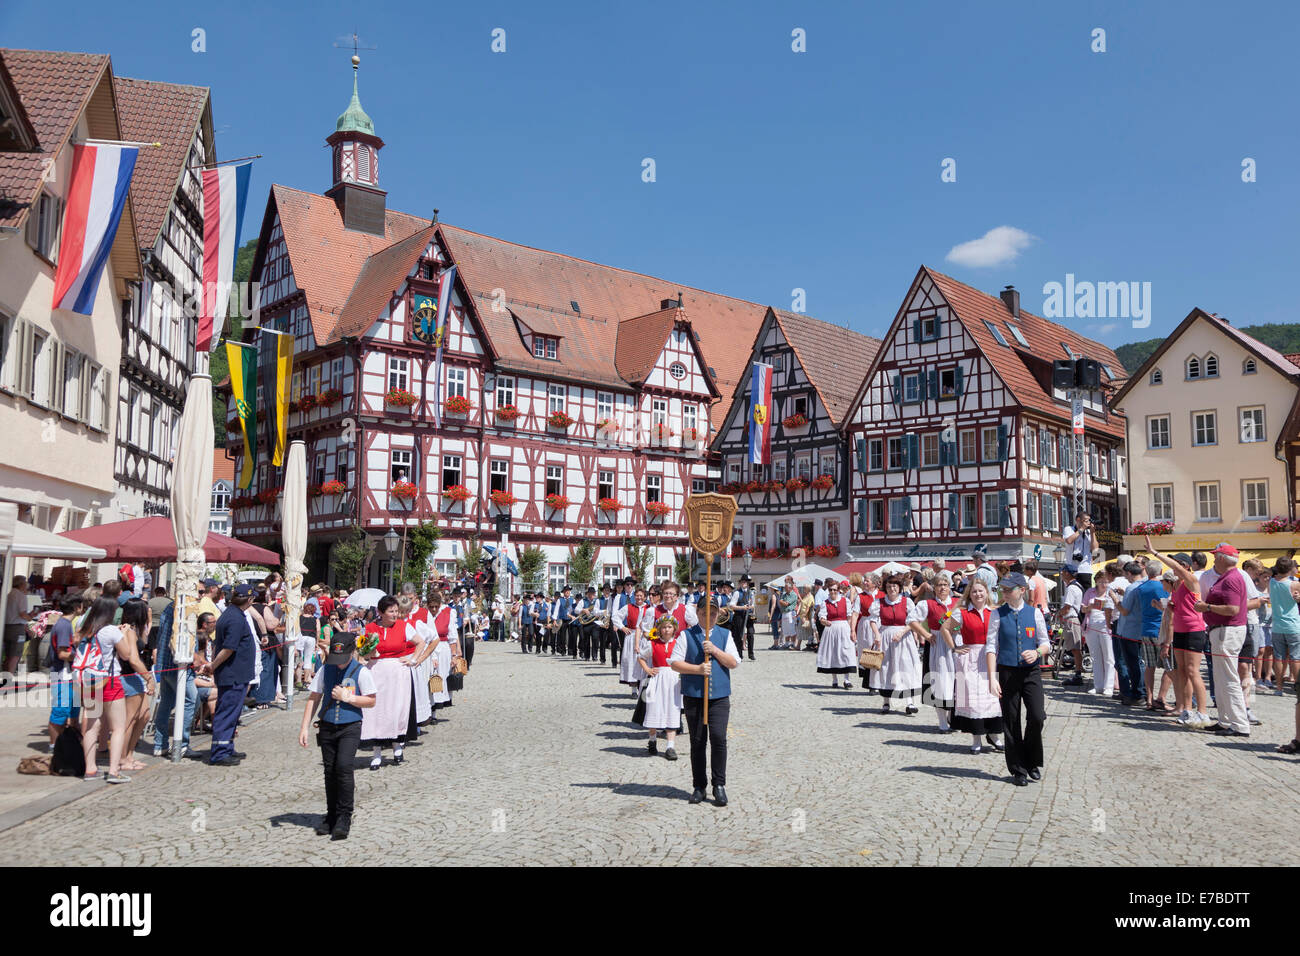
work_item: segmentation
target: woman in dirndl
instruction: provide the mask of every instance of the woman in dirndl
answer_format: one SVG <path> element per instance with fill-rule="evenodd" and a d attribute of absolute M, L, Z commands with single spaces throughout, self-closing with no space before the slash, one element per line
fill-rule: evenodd
<path fill-rule="evenodd" d="M 857 608 L 850 605 L 848 594 L 848 582 L 839 583 L 832 581 L 827 584 L 828 597 L 821 609 L 819 616 L 824 626 L 817 653 L 817 672 L 831 675 L 832 688 L 839 687 L 840 674 L 844 676 L 844 689 L 852 688 L 850 677 L 856 668 L 857 656 L 853 630 L 858 613 Z"/>
<path fill-rule="evenodd" d="M 978 576 L 972 576 L 959 603 L 959 610 L 944 622 L 941 630 L 946 643 L 952 643 L 956 670 L 955 681 L 955 708 L 951 723 L 953 729 L 971 733 L 971 753 L 983 753 L 982 740 L 996 751 L 1004 750 L 1001 740 L 1003 723 L 1000 700 L 990 692 L 987 656 L 983 653 L 991 609 L 988 588 Z"/>
<path fill-rule="evenodd" d="M 856 649 L 859 660 L 863 651 L 872 648 L 874 639 L 870 621 L 872 608 L 879 596 L 879 577 L 873 572 L 859 578 L 857 599 Z M 869 693 L 874 693 L 870 684 L 873 671 L 859 667 L 858 672 L 862 686 Z M 850 577 L 851 584 L 857 576 L 856 573 Z"/>
<path fill-rule="evenodd" d="M 430 678 L 436 674 L 442 681 L 441 689 L 429 693 L 433 712 L 432 722 L 437 723 L 437 711 L 453 706 L 453 695 L 451 685 L 453 661 L 459 654 L 460 627 L 456 607 L 445 602 L 445 594 L 440 590 L 434 590 L 429 597 L 428 618 L 432 639 L 435 643 L 430 654 Z"/>
<path fill-rule="evenodd" d="M 920 659 L 915 636 L 906 624 L 914 611 L 913 601 L 903 593 L 906 576 L 892 575 L 884 578 L 884 595 L 873 603 L 870 614 L 874 637 L 873 646 L 883 652 L 882 667 L 872 673 L 871 683 L 885 698 L 881 713 L 890 713 L 890 699 L 895 698 L 905 702 L 905 712 L 909 717 L 918 713 L 916 699 L 920 693 L 922 678 Z"/>
<path fill-rule="evenodd" d="M 416 633 L 425 643 L 424 651 L 417 657 L 417 665 L 411 669 L 413 700 L 415 704 L 415 718 L 417 727 L 422 727 L 431 721 L 433 714 L 428 686 L 432 671 L 431 656 L 432 635 L 428 622 L 428 610 L 420 606 L 413 583 L 407 582 L 402 587 L 399 602 L 399 616 L 415 627 Z"/>
<path fill-rule="evenodd" d="M 638 658 L 646 678 L 643 694 L 646 708 L 642 726 L 649 731 L 648 754 L 657 754 L 657 736 L 659 731 L 665 731 L 667 736 L 666 759 L 676 761 L 675 738 L 681 726 L 681 715 L 683 704 L 679 674 L 671 668 L 671 662 L 685 660 L 686 640 L 679 637 L 680 628 L 678 618 L 673 613 L 665 613 L 659 618 L 641 641 Z"/>
<path fill-rule="evenodd" d="M 400 764 L 403 759 L 404 744 L 417 735 L 411 673 L 424 649 L 424 643 L 411 623 L 399 619 L 398 600 L 386 594 L 378 603 L 379 620 L 366 626 L 365 637 L 375 645 L 369 652 L 367 664 L 375 680 L 377 697 L 374 707 L 364 709 L 361 732 L 361 745 L 374 747 L 370 770 L 378 770 L 383 765 L 382 748 L 391 744 L 393 751 L 393 764 Z"/>
<path fill-rule="evenodd" d="M 638 663 L 638 653 L 641 636 L 641 625 L 652 616 L 646 604 L 646 590 L 642 587 L 636 587 L 633 601 L 615 610 L 611 619 L 616 632 L 620 635 L 623 645 L 620 667 L 620 683 L 631 687 L 634 694 L 639 692 L 643 672 Z"/>
<path fill-rule="evenodd" d="M 951 729 L 950 723 L 955 702 L 955 684 L 956 668 L 953 647 L 941 635 L 941 625 L 957 610 L 957 600 L 951 596 L 951 583 L 945 574 L 934 575 L 931 584 L 934 594 L 916 603 L 908 624 L 918 640 L 925 645 L 928 656 L 926 683 L 931 696 L 931 703 L 935 707 L 941 732 L 948 733 Z"/>

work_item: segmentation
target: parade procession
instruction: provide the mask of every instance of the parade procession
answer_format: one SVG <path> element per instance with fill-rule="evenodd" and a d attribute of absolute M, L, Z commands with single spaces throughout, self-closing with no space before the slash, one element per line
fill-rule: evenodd
<path fill-rule="evenodd" d="M 1300 322 L 1272 282 L 1294 259 L 1294 184 L 1278 182 L 1294 131 L 1235 91 L 1282 85 L 1283 30 L 1251 31 L 1221 65 L 1220 88 L 1156 89 L 1162 70 L 1221 27 L 1190 14 L 1173 26 L 1126 9 L 1090 39 L 1057 11 L 943 11 L 822 11 L 692 11 L 716 33 L 708 48 L 616 9 L 558 24 L 559 11 L 504 14 L 490 32 L 465 11 L 365 10 L 356 28 L 294 2 L 266 11 L 256 31 L 197 18 L 171 48 L 90 7 L 70 26 L 19 0 L 0 48 L 0 552 L 5 661 L 0 677 L 0 827 L 19 864 L 51 868 L 441 866 L 997 866 L 1149 868 L 1153 888 L 1203 869 L 1294 865 L 1286 819 L 1300 819 Z M 1140 137 L 1041 155 L 1028 133 L 1110 109 L 1117 130 L 1148 95 Z M 1198 122 L 1222 122 L 1228 181 L 1221 157 L 1160 151 Z M 1284 838 L 1245 840 L 1204 812 L 1226 800 Z M 937 61 L 970 65 L 972 43 L 984 50 L 958 85 L 930 75 Z M 869 33 L 882 44 L 866 59 L 851 44 Z M 1088 919 L 1152 912 L 1129 902 Z M 1133 200 L 1123 215 L 1085 197 Z"/>

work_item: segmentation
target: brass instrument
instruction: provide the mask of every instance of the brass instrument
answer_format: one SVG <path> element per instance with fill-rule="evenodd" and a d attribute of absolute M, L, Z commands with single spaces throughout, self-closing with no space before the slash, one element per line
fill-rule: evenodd
<path fill-rule="evenodd" d="M 596 614 L 596 610 L 588 608 L 579 612 L 577 619 L 577 623 L 583 626 L 590 624 L 595 620 Z"/>

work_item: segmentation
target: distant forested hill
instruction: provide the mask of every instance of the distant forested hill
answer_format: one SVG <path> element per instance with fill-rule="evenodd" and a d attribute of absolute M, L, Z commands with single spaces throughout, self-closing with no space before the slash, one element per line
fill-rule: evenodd
<path fill-rule="evenodd" d="M 1284 354 L 1300 353 L 1300 323 L 1295 324 L 1267 324 L 1242 327 L 1241 331 Z M 1127 371 L 1131 374 L 1137 370 L 1165 339 L 1155 338 L 1119 346 L 1114 350 Z"/>

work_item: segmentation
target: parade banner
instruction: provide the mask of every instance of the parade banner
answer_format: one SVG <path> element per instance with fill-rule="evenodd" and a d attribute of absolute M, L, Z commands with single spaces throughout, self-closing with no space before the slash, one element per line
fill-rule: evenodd
<path fill-rule="evenodd" d="M 238 480 L 238 488 L 248 489 L 252 483 L 256 454 L 256 409 L 257 351 L 253 346 L 227 341 L 226 347 L 231 389 L 231 401 L 238 415 L 244 440 L 244 453 L 241 470 Z"/>
<path fill-rule="evenodd" d="M 772 367 L 768 364 L 755 362 L 751 374 L 749 464 L 769 465 L 771 456 L 770 435 Z"/>
<path fill-rule="evenodd" d="M 292 335 L 264 327 L 260 329 L 262 335 L 261 348 L 263 352 L 262 367 L 264 375 L 263 390 L 267 406 L 268 448 L 273 466 L 278 468 L 282 466 L 287 445 L 287 429 L 291 391 L 294 339 Z"/>

